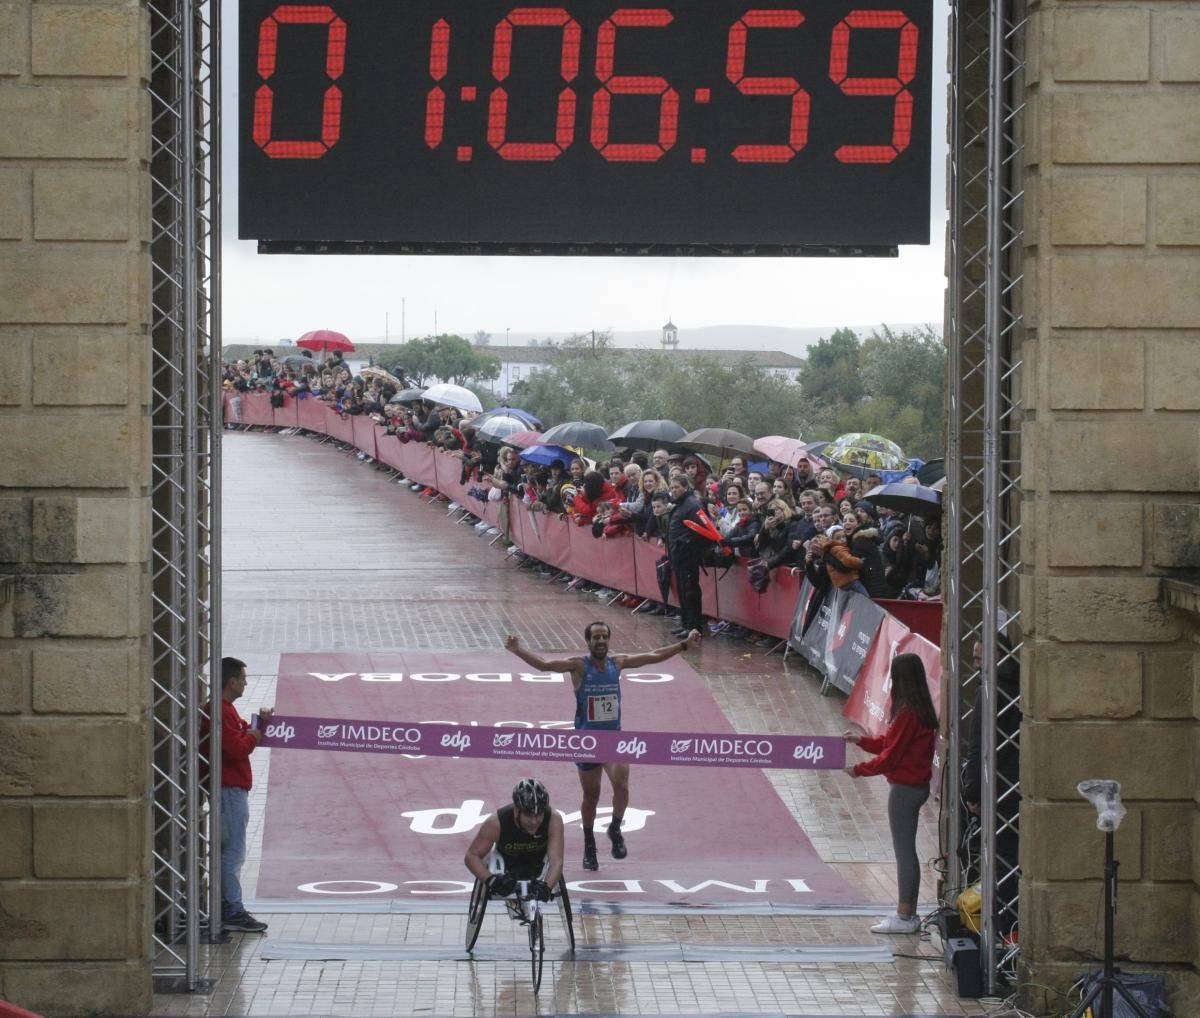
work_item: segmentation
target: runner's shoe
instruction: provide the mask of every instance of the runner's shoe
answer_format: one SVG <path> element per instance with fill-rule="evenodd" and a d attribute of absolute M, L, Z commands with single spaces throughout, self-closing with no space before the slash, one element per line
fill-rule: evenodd
<path fill-rule="evenodd" d="M 621 821 L 614 821 L 609 824 L 607 831 L 611 844 L 613 857 L 619 860 L 624 859 L 627 855 L 627 849 L 620 829 Z"/>
<path fill-rule="evenodd" d="M 585 839 L 582 865 L 585 870 L 595 871 L 599 868 L 595 841 L 594 837 L 590 839 Z"/>

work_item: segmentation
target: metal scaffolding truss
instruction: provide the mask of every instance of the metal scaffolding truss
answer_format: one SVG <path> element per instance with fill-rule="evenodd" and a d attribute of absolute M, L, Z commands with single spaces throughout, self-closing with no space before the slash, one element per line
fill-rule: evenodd
<path fill-rule="evenodd" d="M 951 0 L 950 293 L 948 303 L 948 413 L 946 586 L 947 625 L 945 643 L 949 719 L 948 772 L 951 777 L 948 811 L 949 899 L 969 883 L 980 881 L 982 893 L 982 959 L 987 992 L 994 994 L 999 976 L 1015 967 L 1017 949 L 1008 934 L 1019 918 L 1017 839 L 1020 791 L 1015 762 L 1019 748 L 1020 695 L 1010 682 L 999 679 L 1014 672 L 1021 648 L 1018 582 L 1020 569 L 1021 479 L 1020 467 L 1023 195 L 1024 30 L 1026 18 L 1023 0 Z M 963 783 L 973 740 L 977 744 L 979 793 Z M 979 665 L 972 658 L 976 642 L 983 648 Z"/>
<path fill-rule="evenodd" d="M 151 279 L 152 761 L 153 972 L 159 989 L 195 990 L 199 984 L 200 945 L 215 915 L 219 927 L 220 876 L 211 863 L 219 836 L 219 810 L 210 809 L 219 773 L 209 775 L 201 739 L 202 716 L 209 705 L 219 707 L 220 685 L 211 681 L 219 663 L 219 448 L 221 423 L 219 362 L 219 3 L 215 0 L 154 0 L 148 6 L 151 48 Z"/>

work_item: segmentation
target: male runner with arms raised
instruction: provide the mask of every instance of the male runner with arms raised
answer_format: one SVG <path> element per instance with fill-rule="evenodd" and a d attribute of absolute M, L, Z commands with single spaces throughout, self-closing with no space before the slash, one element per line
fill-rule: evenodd
<path fill-rule="evenodd" d="M 505 648 L 539 671 L 567 672 L 571 675 L 576 698 L 575 729 L 621 729 L 621 697 L 620 672 L 624 669 L 656 664 L 699 644 L 702 635 L 693 629 L 685 640 L 641 654 L 609 655 L 610 628 L 606 622 L 592 622 L 584 629 L 589 652 L 585 657 L 546 659 L 521 647 L 518 638 L 512 634 L 506 637 Z M 581 820 L 584 836 L 583 868 L 598 870 L 594 830 L 595 814 L 600 795 L 602 773 L 608 774 L 613 794 L 612 816 L 608 829 L 614 859 L 624 859 L 628 853 L 620 829 L 629 798 L 629 765 L 624 763 L 576 764 L 582 789 Z"/>

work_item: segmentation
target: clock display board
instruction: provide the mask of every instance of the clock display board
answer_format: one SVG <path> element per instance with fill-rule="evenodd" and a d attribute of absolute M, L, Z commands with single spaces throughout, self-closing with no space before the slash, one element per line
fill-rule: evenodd
<path fill-rule="evenodd" d="M 589 254 L 889 254 L 899 245 L 929 243 L 932 0 L 783 0 L 752 5 L 704 0 L 633 6 L 577 0 L 559 5 L 523 6 L 489 0 L 335 0 L 327 4 L 282 4 L 268 0 L 241 0 L 239 46 L 239 234 L 267 252 L 336 251 Z"/>

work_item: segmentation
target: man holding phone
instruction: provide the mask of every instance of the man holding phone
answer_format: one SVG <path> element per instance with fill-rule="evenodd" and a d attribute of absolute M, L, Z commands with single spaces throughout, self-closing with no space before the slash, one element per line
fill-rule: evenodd
<path fill-rule="evenodd" d="M 242 899 L 240 876 L 245 857 L 249 813 L 248 798 L 253 779 L 250 756 L 262 740 L 262 729 L 274 715 L 271 707 L 260 708 L 252 724 L 242 719 L 234 703 L 244 695 L 246 687 L 246 664 L 234 657 L 223 657 L 222 664 L 221 771 L 221 853 L 222 928 L 226 931 L 260 933 L 267 929 L 267 925 L 246 912 Z M 205 719 L 205 731 L 209 722 Z"/>

